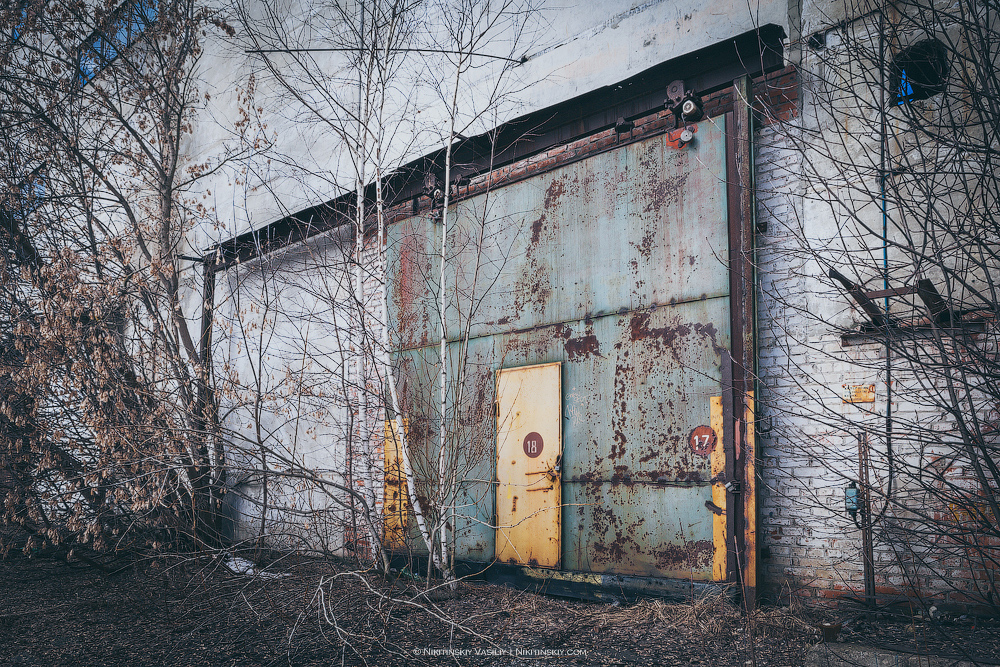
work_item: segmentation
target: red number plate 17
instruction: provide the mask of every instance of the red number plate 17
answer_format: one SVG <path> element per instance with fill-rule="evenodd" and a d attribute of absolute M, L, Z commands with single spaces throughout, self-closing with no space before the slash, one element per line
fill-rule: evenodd
<path fill-rule="evenodd" d="M 689 437 L 689 442 L 691 449 L 696 455 L 707 456 L 714 450 L 716 443 L 716 436 L 715 432 L 711 427 L 702 425 L 695 428 L 691 433 Z"/>

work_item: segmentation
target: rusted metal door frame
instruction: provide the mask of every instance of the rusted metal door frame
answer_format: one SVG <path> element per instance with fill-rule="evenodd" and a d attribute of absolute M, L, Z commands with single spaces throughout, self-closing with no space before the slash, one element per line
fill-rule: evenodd
<path fill-rule="evenodd" d="M 723 357 L 723 436 L 726 452 L 728 545 L 727 579 L 740 585 L 746 605 L 755 605 L 757 598 L 757 507 L 756 484 L 757 453 L 755 443 L 754 394 L 756 373 L 755 278 L 754 266 L 752 112 L 750 78 L 745 76 L 733 81 L 733 110 L 726 115 L 727 143 L 727 183 L 732 351 Z"/>

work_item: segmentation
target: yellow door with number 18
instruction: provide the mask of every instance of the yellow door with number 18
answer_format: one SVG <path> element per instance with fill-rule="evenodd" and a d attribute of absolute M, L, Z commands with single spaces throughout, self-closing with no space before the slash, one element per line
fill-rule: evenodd
<path fill-rule="evenodd" d="M 496 553 L 498 561 L 524 565 L 552 568 L 560 568 L 562 425 L 561 392 L 561 363 L 540 365 L 500 370 L 497 376 L 497 432 Z"/>

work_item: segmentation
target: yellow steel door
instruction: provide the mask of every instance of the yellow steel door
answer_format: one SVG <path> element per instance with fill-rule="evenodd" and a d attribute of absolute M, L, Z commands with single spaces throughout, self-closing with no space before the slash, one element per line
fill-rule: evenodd
<path fill-rule="evenodd" d="M 409 511 L 409 502 L 406 477 L 402 461 L 401 442 L 397 420 L 385 420 L 384 475 L 384 498 L 383 502 L 384 544 L 387 550 L 404 550 L 407 545 L 407 519 Z"/>
<path fill-rule="evenodd" d="M 560 565 L 561 495 L 560 471 L 562 442 L 561 423 L 561 363 L 550 363 L 541 365 L 499 370 L 497 380 L 497 435 L 496 554 L 499 561 L 557 569 Z"/>

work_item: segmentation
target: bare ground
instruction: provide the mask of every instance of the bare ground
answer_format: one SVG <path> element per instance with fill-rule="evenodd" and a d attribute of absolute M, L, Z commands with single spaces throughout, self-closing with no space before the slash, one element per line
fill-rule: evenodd
<path fill-rule="evenodd" d="M 280 561 L 270 569 L 288 575 L 271 579 L 235 575 L 214 559 L 148 562 L 111 575 L 88 566 L 43 559 L 16 558 L 0 562 L 0 665 L 438 665 L 696 665 L 789 667 L 802 664 L 806 649 L 819 640 L 814 625 L 821 617 L 782 609 L 760 609 L 748 617 L 721 597 L 673 605 L 654 599 L 621 606 L 559 599 L 473 582 L 463 582 L 455 598 L 431 602 L 418 597 L 414 588 L 355 573 L 329 563 Z M 954 621 L 942 632 L 919 621 L 865 620 L 858 618 L 842 633 L 847 640 L 949 653 L 965 645 L 987 657 L 1000 654 L 1000 630 L 994 622 Z"/>

